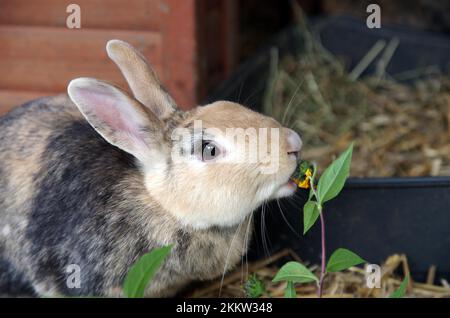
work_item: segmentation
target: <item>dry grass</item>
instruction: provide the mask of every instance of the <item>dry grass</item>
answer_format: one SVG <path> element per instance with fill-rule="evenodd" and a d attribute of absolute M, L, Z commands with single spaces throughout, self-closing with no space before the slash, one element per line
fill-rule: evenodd
<path fill-rule="evenodd" d="M 387 74 L 385 70 L 399 43 L 395 38 L 388 43 L 379 40 L 353 70 L 347 71 L 343 63 L 327 52 L 309 31 L 304 21 L 300 19 L 299 27 L 305 44 L 303 52 L 298 56 L 288 56 L 279 62 L 275 49 L 272 53 L 272 73 L 266 93 L 264 105 L 265 112 L 301 133 L 305 145 L 303 155 L 304 159 L 317 162 L 319 167 L 326 167 L 351 141 L 355 141 L 355 146 L 351 172 L 351 176 L 364 177 L 450 175 L 450 79 L 434 68 L 415 70 L 394 76 Z M 376 64 L 376 72 L 372 77 L 360 78 L 361 74 L 368 65 L 374 62 L 376 57 L 380 57 Z M 405 85 L 400 82 L 406 79 L 412 81 L 413 85 Z"/>
<path fill-rule="evenodd" d="M 415 70 L 394 76 L 386 74 L 386 68 L 399 43 L 396 38 L 387 43 L 379 40 L 353 70 L 346 70 L 344 64 L 324 49 L 307 28 L 305 20 L 298 11 L 300 29 L 304 43 L 304 51 L 298 56 L 289 56 L 280 61 L 276 50 L 272 50 L 271 75 L 269 79 L 264 104 L 264 111 L 288 126 L 301 132 L 305 146 L 302 157 L 307 160 L 317 162 L 319 167 L 325 167 L 354 140 L 355 142 L 351 172 L 352 176 L 365 177 L 450 175 L 450 79 L 434 68 Z M 366 272 L 364 268 L 353 267 L 343 272 L 328 274 L 324 282 L 324 297 L 366 297 L 385 298 L 398 288 L 404 277 L 410 271 L 406 255 L 392 255 L 381 266 L 382 278 L 380 288 L 368 288 L 366 282 Z M 189 297 L 245 297 L 243 285 L 250 273 L 254 273 L 266 284 L 266 293 L 261 297 L 283 297 L 286 284 L 271 282 L 281 265 L 290 260 L 301 261 L 296 254 L 287 249 L 263 260 L 248 264 L 225 276 L 222 284 L 220 280 L 204 284 L 185 295 Z M 430 266 L 426 283 L 410 279 L 406 297 L 450 297 L 450 287 L 447 281 L 441 280 L 436 286 L 435 281 L 436 266 Z M 316 297 L 316 284 L 296 284 L 298 297 Z M 379 56 L 375 74 L 366 78 L 359 77 L 363 72 Z M 312 265 L 309 269 L 318 274 L 318 265 Z M 406 79 L 412 81 L 413 85 L 401 84 Z"/>
<path fill-rule="evenodd" d="M 355 266 L 343 272 L 328 274 L 324 282 L 324 298 L 385 298 L 398 288 L 403 278 L 396 273 L 400 272 L 409 274 L 409 268 L 407 259 L 405 255 L 391 255 L 381 266 L 381 281 L 380 288 L 368 288 L 366 284 L 366 270 Z M 272 283 L 271 281 L 279 269 L 279 264 L 289 260 L 301 260 L 292 250 L 286 249 L 264 260 L 251 263 L 236 270 L 225 277 L 223 284 L 218 280 L 204 285 L 187 294 L 186 297 L 229 297 L 233 298 L 246 296 L 243 287 L 249 273 L 254 273 L 266 284 L 266 293 L 261 297 L 283 297 L 286 283 Z M 431 266 L 428 275 L 427 282 L 415 282 L 411 279 L 407 290 L 406 297 L 430 297 L 435 298 L 450 297 L 450 287 L 444 279 L 439 286 L 434 284 L 436 267 Z M 296 284 L 297 296 L 301 298 L 316 297 L 316 284 Z M 310 266 L 309 269 L 318 273 L 318 266 Z"/>

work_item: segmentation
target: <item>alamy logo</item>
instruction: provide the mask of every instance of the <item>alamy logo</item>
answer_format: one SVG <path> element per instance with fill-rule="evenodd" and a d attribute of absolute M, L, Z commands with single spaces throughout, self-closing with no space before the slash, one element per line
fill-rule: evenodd
<path fill-rule="evenodd" d="M 366 286 L 369 288 L 381 288 L 381 269 L 379 265 L 375 264 L 368 264 L 366 268 Z"/>
<path fill-rule="evenodd" d="M 381 9 L 379 5 L 377 4 L 371 4 L 367 6 L 366 11 L 366 12 L 371 14 L 367 17 L 366 22 L 367 27 L 371 29 L 376 28 L 381 28 Z"/>
<path fill-rule="evenodd" d="M 72 29 L 80 29 L 81 27 L 81 9 L 79 5 L 77 4 L 71 4 L 67 6 L 66 11 L 68 13 L 70 13 L 66 20 L 66 24 L 67 28 Z"/>
<path fill-rule="evenodd" d="M 185 160 L 191 160 L 200 157 L 202 153 L 202 140 L 207 140 L 220 139 L 222 146 L 227 149 L 222 152 L 227 154 L 216 159 L 215 162 L 236 164 L 243 163 L 258 164 L 259 171 L 263 174 L 272 174 L 277 173 L 279 168 L 280 136 L 279 128 L 259 128 L 251 127 L 246 129 L 242 128 L 229 127 L 224 130 L 212 127 L 203 128 L 201 119 L 194 121 L 193 130 L 186 128 L 178 128 L 173 131 L 171 138 L 175 143 L 172 149 L 172 160 L 175 162 L 181 162 Z"/>
<path fill-rule="evenodd" d="M 81 269 L 79 265 L 75 264 L 71 264 L 66 267 L 66 272 L 68 275 L 66 281 L 66 286 L 70 289 L 74 289 L 74 288 L 78 289 L 81 288 Z"/>

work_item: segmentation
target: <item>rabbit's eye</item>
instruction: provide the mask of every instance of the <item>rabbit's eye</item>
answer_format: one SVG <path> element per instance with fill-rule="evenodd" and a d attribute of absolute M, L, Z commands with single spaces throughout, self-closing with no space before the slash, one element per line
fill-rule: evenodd
<path fill-rule="evenodd" d="M 220 150 L 218 146 L 212 142 L 210 141 L 203 141 L 202 144 L 202 160 L 205 161 L 209 161 L 214 159 L 220 155 Z"/>

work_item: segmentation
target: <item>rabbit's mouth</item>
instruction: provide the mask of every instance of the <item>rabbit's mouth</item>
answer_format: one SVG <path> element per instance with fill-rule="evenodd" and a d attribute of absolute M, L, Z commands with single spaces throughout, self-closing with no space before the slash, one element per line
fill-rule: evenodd
<path fill-rule="evenodd" d="M 283 183 L 275 192 L 273 195 L 273 199 L 277 199 L 290 196 L 294 194 L 297 188 L 297 184 L 293 181 L 290 179 L 288 179 L 287 182 Z"/>
<path fill-rule="evenodd" d="M 287 186 L 294 189 L 295 190 L 297 189 L 297 185 L 292 179 L 288 179 L 290 180 L 286 183 L 286 187 Z"/>

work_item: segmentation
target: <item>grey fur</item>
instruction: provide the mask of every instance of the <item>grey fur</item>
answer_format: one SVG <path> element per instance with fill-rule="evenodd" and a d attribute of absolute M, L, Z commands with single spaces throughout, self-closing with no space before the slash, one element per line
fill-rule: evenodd
<path fill-rule="evenodd" d="M 0 119 L 0 253 L 2 272 L 8 270 L 8 274 L 0 276 L 0 282 L 15 278 L 32 286 L 37 295 L 70 295 L 120 296 L 124 278 L 129 268 L 140 256 L 154 248 L 173 243 L 174 248 L 146 292 L 146 296 L 172 296 L 191 280 L 202 280 L 216 277 L 223 272 L 227 258 L 229 267 L 235 264 L 245 252 L 246 248 L 244 240 L 246 225 L 227 228 L 213 228 L 202 230 L 195 230 L 183 226 L 169 213 L 156 204 L 145 189 L 142 172 L 132 156 L 106 142 L 83 118 L 74 104 L 65 95 L 37 100 L 17 108 Z M 77 264 L 81 269 L 81 288 L 68 288 L 66 281 L 69 274 L 66 270 L 69 264 Z M 176 126 L 175 118 L 167 126 L 171 129 Z"/>

